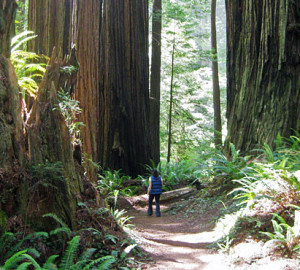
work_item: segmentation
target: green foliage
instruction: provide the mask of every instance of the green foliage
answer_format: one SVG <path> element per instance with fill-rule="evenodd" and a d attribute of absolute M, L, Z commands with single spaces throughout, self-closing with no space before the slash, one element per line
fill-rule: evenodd
<path fill-rule="evenodd" d="M 57 227 L 57 228 L 51 231 L 50 230 L 50 235 L 59 235 L 61 236 L 66 235 L 68 240 L 69 239 L 70 239 L 72 232 L 71 230 L 65 222 L 56 215 L 52 213 L 50 213 L 43 215 L 44 219 L 45 217 L 49 217 L 55 220 L 61 227 Z"/>
<path fill-rule="evenodd" d="M 257 182 L 252 179 L 248 177 L 245 177 L 245 178 L 238 180 L 233 180 L 240 185 L 240 187 L 233 189 L 234 190 L 228 194 L 238 193 L 235 195 L 234 199 L 241 200 L 241 203 L 239 204 L 247 204 L 247 207 L 252 207 L 255 202 L 256 199 L 261 199 L 259 198 L 263 197 L 258 195 L 256 187 L 257 187 Z"/>
<path fill-rule="evenodd" d="M 286 253 L 290 256 L 295 252 L 296 252 L 300 253 L 300 235 L 296 234 L 293 227 L 287 224 L 285 220 L 280 215 L 273 213 L 272 226 L 273 224 L 274 233 L 268 232 L 260 232 L 263 234 L 269 237 L 270 238 L 269 242 L 275 242 L 281 248 L 283 248 Z"/>
<path fill-rule="evenodd" d="M 230 249 L 233 239 L 228 236 L 226 236 L 225 241 L 224 239 L 223 243 L 217 243 L 218 246 L 221 251 L 225 253 L 228 253 Z"/>
<path fill-rule="evenodd" d="M 35 98 L 38 87 L 38 84 L 46 71 L 46 63 L 48 59 L 45 55 L 38 55 L 32 52 L 27 52 L 20 48 L 30 40 L 36 37 L 32 31 L 26 31 L 12 38 L 11 45 L 12 46 L 11 53 L 11 59 L 13 64 L 15 68 L 18 79 L 19 84 L 22 89 L 22 94 L 25 99 L 25 94 Z"/>
<path fill-rule="evenodd" d="M 47 160 L 46 159 L 45 163 L 32 166 L 31 169 L 31 176 L 32 174 L 33 178 L 40 179 L 52 179 L 56 181 L 65 181 L 65 179 L 63 175 L 63 167 L 61 162 L 60 161 L 53 163 L 52 163 Z"/>
<path fill-rule="evenodd" d="M 53 262 L 60 256 L 58 255 L 52 255 L 48 258 L 47 259 L 45 263 L 44 263 L 42 268 L 45 269 L 56 269 L 57 267 L 55 263 Z"/>
<path fill-rule="evenodd" d="M 127 256 L 133 251 L 137 245 L 135 244 L 133 244 L 128 246 L 121 252 L 116 250 L 112 252 L 112 256 L 114 256 L 117 260 L 118 258 L 118 263 L 120 266 L 122 265 L 126 265 L 134 263 L 134 259 Z M 119 268 L 123 270 L 132 269 L 127 267 L 122 266 L 122 267 Z"/>
<path fill-rule="evenodd" d="M 209 61 L 210 54 L 209 36 L 209 26 L 204 19 L 208 14 L 208 1 L 164 1 L 163 7 L 162 52 L 161 115 L 160 124 L 161 152 L 164 157 L 167 153 L 167 148 L 169 121 L 170 89 L 170 80 L 171 74 L 174 74 L 172 87 L 173 91 L 172 136 L 172 160 L 188 160 L 202 143 L 210 141 L 213 137 L 213 117 L 212 102 L 213 104 L 211 89 L 206 86 L 211 80 L 210 68 L 207 68 Z M 174 57 L 174 64 L 172 70 L 172 54 Z M 174 55 L 173 53 L 173 45 L 175 45 Z"/>
<path fill-rule="evenodd" d="M 101 175 L 97 175 L 99 176 L 98 184 L 97 188 L 98 188 L 101 195 L 105 197 L 114 196 L 115 196 L 116 192 L 117 191 L 118 191 L 118 195 L 126 196 L 131 193 L 130 192 L 130 187 L 124 188 L 124 183 L 125 185 L 126 181 L 130 179 L 130 177 L 122 174 L 120 170 L 112 170 L 114 171 L 108 170 L 104 170 Z"/>
<path fill-rule="evenodd" d="M 194 179 L 195 181 L 195 176 L 193 175 L 194 169 L 190 163 L 189 161 L 182 161 L 180 162 L 169 162 L 171 163 L 164 162 L 160 162 L 156 167 L 156 168 L 159 172 L 164 182 L 164 184 L 163 188 L 166 190 L 171 190 L 177 185 L 189 183 L 193 182 Z M 146 165 L 146 169 L 147 169 L 149 175 L 152 175 L 152 172 L 155 167 L 154 164 L 152 166 Z M 148 187 L 148 179 L 147 179 L 145 180 L 144 181 L 144 185 Z"/>
<path fill-rule="evenodd" d="M 62 257 L 61 262 L 58 267 L 54 262 L 60 255 L 51 255 L 42 266 L 42 268 L 39 264 L 32 256 L 28 254 L 29 250 L 22 250 L 14 254 L 6 260 L 4 264 L 0 269 L 8 270 L 17 269 L 28 269 L 28 267 L 32 265 L 36 270 L 45 270 L 49 269 L 53 270 L 57 269 L 61 270 L 94 269 L 110 269 L 110 266 L 116 262 L 116 258 L 113 256 L 106 256 L 94 259 L 90 259 L 95 252 L 97 250 L 92 248 L 85 250 L 78 258 L 78 253 L 80 240 L 80 236 L 74 236 L 69 242 L 66 250 Z M 36 253 L 35 256 L 39 257 Z"/>
<path fill-rule="evenodd" d="M 2 267 L 1 269 L 9 270 L 16 269 L 26 269 L 31 265 L 33 265 L 35 270 L 36 268 L 37 270 L 42 269 L 39 265 L 31 255 L 27 254 L 27 250 L 23 250 L 16 253 L 9 258 Z M 30 260 L 29 261 L 29 262 L 26 261 Z"/>
<path fill-rule="evenodd" d="M 60 268 L 63 269 L 69 270 L 73 266 L 75 257 L 78 250 L 79 243 L 80 239 L 80 236 L 75 236 L 69 243 L 68 247 L 65 252 L 63 256 L 61 261 Z"/>
<path fill-rule="evenodd" d="M 223 224 L 232 224 L 225 226 L 231 229 L 226 230 L 227 241 L 223 238 L 224 243 L 219 247 L 228 250 L 227 243 L 231 243 L 234 237 L 246 237 L 247 233 L 253 237 L 258 237 L 258 232 L 264 230 L 263 234 L 269 237 L 271 242 L 275 242 L 281 250 L 283 250 L 290 256 L 300 249 L 299 221 L 298 220 L 292 228 L 282 217 L 275 213 L 272 222 L 274 232 L 270 232 L 268 215 L 275 211 L 286 213 L 290 213 L 291 206 L 299 209 L 299 179 L 295 176 L 300 171 L 295 171 L 298 167 L 299 146 L 296 138 L 286 139 L 278 136 L 275 150 L 272 150 L 268 145 L 264 145 L 263 150 L 258 150 L 264 153 L 257 159 L 249 162 L 247 157 L 243 158 L 237 150 L 231 145 L 231 150 L 232 158 L 228 160 L 224 158 L 211 159 L 213 166 L 211 170 L 213 173 L 213 177 L 221 177 L 219 184 L 224 186 L 224 178 L 231 182 L 233 190 L 229 194 L 235 194 L 234 199 L 238 200 L 238 205 L 243 207 L 236 214 L 235 220 L 232 213 L 230 220 L 235 222 L 222 221 Z M 287 216 L 289 223 L 294 219 L 293 215 Z"/>
<path fill-rule="evenodd" d="M 31 169 L 31 174 L 34 180 L 36 181 L 33 187 L 33 188 L 38 186 L 40 185 L 45 187 L 46 188 L 50 188 L 54 190 L 57 190 L 61 183 L 62 183 L 66 181 L 65 175 L 64 177 L 63 167 L 61 162 L 52 163 L 47 160 L 46 159 L 45 163 L 32 166 Z"/>
<path fill-rule="evenodd" d="M 48 233 L 44 232 L 35 232 L 27 235 L 19 240 L 18 239 L 18 234 L 14 234 L 10 232 L 5 232 L 1 235 L 0 242 L 0 261 L 5 261 L 3 260 L 7 259 L 22 250 L 25 243 L 34 241 L 35 239 L 39 239 L 43 241 L 49 237 Z M 36 256 L 39 257 L 39 252 L 34 248 L 27 248 L 26 253 L 27 251 Z M 19 259 L 19 256 L 15 256 L 18 257 Z"/>
<path fill-rule="evenodd" d="M 81 113 L 81 109 L 79 105 L 80 101 L 71 98 L 69 91 L 64 91 L 62 88 L 58 93 L 58 98 L 59 102 L 58 107 L 65 119 L 65 121 L 69 129 L 70 134 L 72 138 L 78 138 L 80 134 L 80 128 L 85 125 L 81 122 L 76 121 L 77 117 L 77 115 Z M 63 71 L 68 73 L 73 71 L 77 69 L 76 68 L 72 66 L 67 66 L 69 67 L 64 67 Z"/>
<path fill-rule="evenodd" d="M 213 160 L 216 164 L 214 167 L 216 176 L 221 176 L 226 180 L 240 179 L 250 173 L 252 164 L 248 164 L 249 160 L 250 160 L 251 156 L 245 156 L 240 155 L 240 151 L 237 151 L 232 143 L 230 143 L 231 154 L 231 158 L 227 158 L 225 155 L 221 154 L 217 154 L 217 157 Z"/>
<path fill-rule="evenodd" d="M 27 29 L 28 5 L 28 1 L 20 0 L 16 0 L 17 6 L 15 22 L 16 29 L 16 33 L 20 33 Z"/>
<path fill-rule="evenodd" d="M 111 213 L 113 217 L 116 221 L 121 227 L 124 227 L 129 228 L 134 226 L 128 222 L 134 217 L 126 216 L 126 212 L 127 213 L 123 208 L 122 210 L 116 209 L 111 208 Z"/>
<path fill-rule="evenodd" d="M 233 144 L 230 144 L 231 153 L 230 157 L 228 157 L 222 153 L 218 151 L 213 152 L 212 156 L 208 156 L 206 160 L 204 160 L 200 163 L 196 172 L 199 176 L 199 181 L 207 182 L 211 186 L 217 187 L 227 191 L 232 189 L 238 186 L 238 182 L 232 180 L 238 180 L 244 177 L 250 177 L 254 174 L 253 167 L 253 163 L 251 160 L 250 162 L 251 156 L 242 156 L 238 150 L 236 150 Z"/>

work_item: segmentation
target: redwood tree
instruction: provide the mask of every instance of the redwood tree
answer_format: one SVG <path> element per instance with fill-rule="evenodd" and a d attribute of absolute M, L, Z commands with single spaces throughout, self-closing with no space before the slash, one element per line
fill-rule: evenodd
<path fill-rule="evenodd" d="M 80 65 L 74 97 L 79 100 L 83 111 L 78 120 L 86 124 L 82 131 L 83 151 L 95 162 L 99 162 L 103 168 L 122 169 L 125 173 L 135 175 L 143 172 L 143 165 L 151 159 L 151 149 L 149 117 L 149 91 L 148 86 L 149 82 L 148 45 L 148 0 L 120 1 L 91 0 L 87 1 L 73 0 L 64 0 L 62 4 L 56 0 L 47 0 L 45 9 L 47 13 L 45 17 L 49 24 L 42 21 L 38 22 L 35 17 L 43 5 L 41 1 L 30 0 L 32 3 L 30 7 L 29 20 L 36 21 L 31 29 L 42 32 L 37 39 L 34 50 L 38 52 L 44 52 L 48 54 L 53 46 L 69 48 L 64 44 L 68 41 L 77 46 L 77 54 Z M 68 19 L 71 15 L 66 15 L 57 22 L 50 15 L 55 9 L 59 14 L 63 10 L 68 14 L 72 13 L 72 20 Z M 52 32 L 54 28 L 60 38 L 61 34 L 66 39 L 52 39 Z M 92 180 L 96 180 L 95 170 L 88 168 L 89 176 Z M 43 50 L 39 51 L 39 45 Z"/>
<path fill-rule="evenodd" d="M 300 131 L 300 78 L 299 74 L 300 66 L 300 2 L 285 0 L 263 1 L 259 0 L 235 1 L 226 0 L 227 16 L 227 73 L 228 80 L 227 91 L 228 101 L 227 105 L 228 131 L 227 142 L 232 141 L 241 151 L 248 151 L 266 142 L 272 146 L 278 133 L 286 137 L 290 136 L 295 131 Z"/>
<path fill-rule="evenodd" d="M 99 124 L 100 136 L 99 153 L 100 163 L 104 168 L 117 169 L 122 168 L 125 173 L 133 176 L 143 172 L 143 168 L 144 164 L 149 163 L 151 156 L 149 120 L 149 92 L 148 87 L 149 83 L 148 58 L 148 0 L 108 0 L 104 2 L 103 13 L 103 20 L 101 32 L 100 55 L 100 107 Z"/>
<path fill-rule="evenodd" d="M 95 162 L 99 162 L 99 146 L 100 142 L 99 127 L 99 114 L 100 78 L 99 72 L 100 60 L 100 40 L 102 17 L 102 10 L 103 0 L 91 0 L 87 1 L 73 0 L 73 7 L 72 34 L 72 43 L 76 45 L 77 55 L 80 66 L 78 74 L 77 86 L 75 90 L 75 99 L 79 100 L 82 111 L 78 118 L 79 121 L 83 122 L 85 126 L 81 130 L 81 136 L 83 145 L 82 150 L 86 153 L 87 157 Z M 86 167 L 89 177 L 92 182 L 96 182 L 96 171 L 91 162 L 87 162 Z"/>
<path fill-rule="evenodd" d="M 21 114 L 21 101 L 20 90 L 14 68 L 8 59 L 0 54 L 0 134 L 1 138 L 0 145 L 0 189 L 4 190 L 1 204 L 2 216 L 20 215 L 26 217 L 26 221 L 41 229 L 52 224 L 40 217 L 44 214 L 50 212 L 59 216 L 70 226 L 74 226 L 76 204 L 82 190 L 81 179 L 76 173 L 73 158 L 70 137 L 66 124 L 62 115 L 58 110 L 57 91 L 68 79 L 60 68 L 69 64 L 54 54 L 49 63 L 46 75 L 38 90 L 38 94 L 26 123 L 24 123 Z M 9 55 L 9 45 L 11 35 L 6 33 L 13 33 L 8 29 L 13 29 L 15 6 L 15 1 L 0 1 L 0 20 L 3 24 L 0 35 L 2 44 L 9 44 L 0 48 L 0 52 Z M 29 177 L 32 167 L 46 164 L 47 160 L 52 164 L 61 164 L 58 178 L 53 177 L 55 171 L 50 171 L 46 177 Z M 76 54 L 72 53 L 73 59 Z M 70 57 L 69 61 L 74 62 Z"/>
<path fill-rule="evenodd" d="M 28 28 L 33 31 L 38 37 L 29 42 L 28 50 L 41 54 L 44 54 L 51 57 L 52 51 L 54 46 L 62 50 L 64 55 L 68 53 L 70 49 L 71 28 L 72 8 L 72 0 L 29 0 L 28 15 L 29 19 L 28 22 Z"/>
<path fill-rule="evenodd" d="M 162 0 L 154 0 L 153 4 L 152 23 L 152 46 L 151 69 L 150 92 L 150 131 L 152 142 L 152 150 L 154 163 L 158 164 L 160 160 L 160 104 L 160 92 L 161 70 L 161 42 L 162 20 Z"/>

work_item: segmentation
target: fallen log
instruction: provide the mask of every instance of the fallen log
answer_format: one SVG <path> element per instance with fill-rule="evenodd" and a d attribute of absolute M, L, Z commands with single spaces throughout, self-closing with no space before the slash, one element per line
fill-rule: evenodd
<path fill-rule="evenodd" d="M 174 190 L 162 193 L 160 200 L 161 203 L 164 203 L 189 197 L 191 195 L 196 193 L 196 190 L 192 188 L 188 187 L 184 187 L 184 188 Z M 129 198 L 122 197 L 124 198 L 121 199 L 124 199 L 128 201 L 132 206 L 136 206 L 136 205 L 140 206 L 144 206 L 148 204 L 148 195 L 146 194 L 138 196 Z"/>

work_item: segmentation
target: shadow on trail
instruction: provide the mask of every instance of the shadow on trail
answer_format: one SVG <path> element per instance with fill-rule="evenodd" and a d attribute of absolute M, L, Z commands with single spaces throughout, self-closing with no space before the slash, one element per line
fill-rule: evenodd
<path fill-rule="evenodd" d="M 163 244 L 178 247 L 186 247 L 194 249 L 206 249 L 209 244 L 210 246 L 211 242 L 203 243 L 190 243 L 181 241 L 177 241 L 161 239 L 149 238 L 145 238 L 148 240 Z"/>

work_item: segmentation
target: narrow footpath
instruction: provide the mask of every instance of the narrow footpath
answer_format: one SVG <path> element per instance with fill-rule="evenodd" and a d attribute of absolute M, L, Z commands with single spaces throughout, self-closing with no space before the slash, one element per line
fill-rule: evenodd
<path fill-rule="evenodd" d="M 268 243 L 264 244 L 260 242 L 250 241 L 243 242 L 237 245 L 231 250 L 229 255 L 216 252 L 210 245 L 222 237 L 224 228 L 215 225 L 216 221 L 222 214 L 222 209 L 224 209 L 224 203 L 215 198 L 208 199 L 204 199 L 196 195 L 194 190 L 187 187 L 180 189 L 163 193 L 161 199 L 162 217 L 151 216 L 147 216 L 147 195 L 143 195 L 129 198 L 122 198 L 119 206 L 127 211 L 127 215 L 133 217 L 132 221 L 134 228 L 127 231 L 131 236 L 146 252 L 152 256 L 151 260 L 143 259 L 145 263 L 141 269 L 166 270 L 182 270 L 186 269 L 193 270 L 271 270 L 300 270 L 300 262 L 296 259 L 291 259 L 273 254 L 268 252 Z"/>
<path fill-rule="evenodd" d="M 128 199 L 130 203 L 131 207 L 127 207 L 127 215 L 133 217 L 132 222 L 135 227 L 131 232 L 132 236 L 144 250 L 152 255 L 152 260 L 143 267 L 143 269 L 180 270 L 184 269 L 197 270 L 205 269 L 208 270 L 223 270 L 230 269 L 225 266 L 224 257 L 207 247 L 216 240 L 216 234 L 213 230 L 216 213 L 219 209 L 213 208 L 203 214 L 195 213 L 187 214 L 184 210 L 184 206 L 191 206 L 194 202 L 191 195 L 191 190 L 187 189 L 171 192 L 171 198 L 166 193 L 162 198 L 161 207 L 162 213 L 162 217 L 151 216 L 147 216 L 147 196 L 143 195 L 138 197 Z"/>

